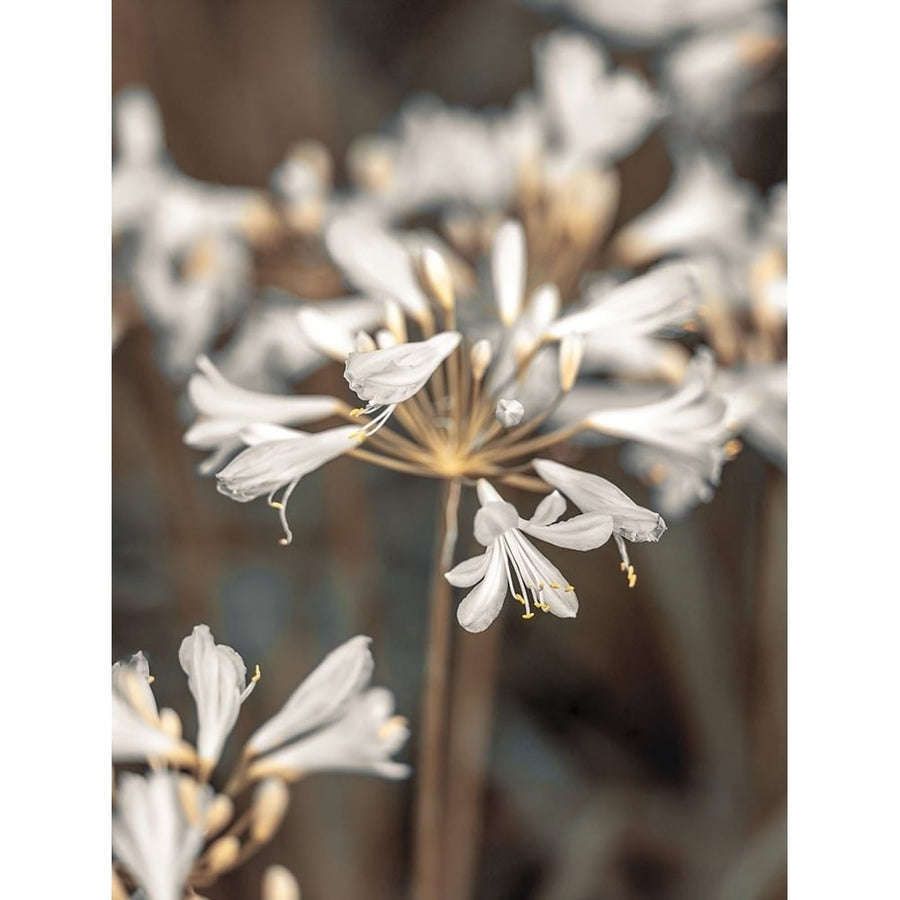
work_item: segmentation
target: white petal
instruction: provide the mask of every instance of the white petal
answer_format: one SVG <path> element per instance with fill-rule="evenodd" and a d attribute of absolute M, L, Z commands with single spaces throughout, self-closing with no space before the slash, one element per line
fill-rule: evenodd
<path fill-rule="evenodd" d="M 258 729 L 246 745 L 255 753 L 263 753 L 326 723 L 341 715 L 348 703 L 368 686 L 374 666 L 371 650 L 371 638 L 358 635 L 332 651 L 295 690 L 279 712 Z"/>
<path fill-rule="evenodd" d="M 491 264 L 494 292 L 501 321 L 508 327 L 514 323 L 518 317 L 522 307 L 525 281 L 525 239 L 524 230 L 518 221 L 508 220 L 500 225 L 494 237 L 491 255 Z"/>
<path fill-rule="evenodd" d="M 469 593 L 461 602 L 457 611 L 457 618 L 460 625 L 468 631 L 475 633 L 485 630 L 496 618 L 499 613 L 507 591 L 506 573 L 502 557 L 503 551 L 495 545 L 488 549 L 488 560 L 484 580 Z"/>
<path fill-rule="evenodd" d="M 556 521 L 566 510 L 566 500 L 558 491 L 554 491 L 541 500 L 530 520 L 530 524 L 535 526 L 542 525 L 548 525 Z"/>
<path fill-rule="evenodd" d="M 584 551 L 599 547 L 609 539 L 613 530 L 613 517 L 602 513 L 586 513 L 552 525 L 537 526 L 527 522 L 520 522 L 520 530 L 530 535 L 560 547 Z"/>
<path fill-rule="evenodd" d="M 482 545 L 487 547 L 504 533 L 518 525 L 519 519 L 518 513 L 513 505 L 504 501 L 487 503 L 476 512 L 474 519 L 474 536 Z"/>
<path fill-rule="evenodd" d="M 471 587 L 484 577 L 490 558 L 488 552 L 461 562 L 448 572 L 444 576 L 450 584 L 456 587 Z"/>

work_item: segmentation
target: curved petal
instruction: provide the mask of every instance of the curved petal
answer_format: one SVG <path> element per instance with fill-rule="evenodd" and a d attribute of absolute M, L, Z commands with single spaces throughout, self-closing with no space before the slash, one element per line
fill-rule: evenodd
<path fill-rule="evenodd" d="M 541 500 L 528 523 L 535 526 L 542 526 L 549 525 L 557 521 L 566 509 L 566 501 L 558 491 L 554 491 Z"/>
<path fill-rule="evenodd" d="M 517 526 L 520 520 L 517 511 L 513 505 L 504 501 L 492 501 L 481 507 L 476 513 L 474 519 L 474 534 L 479 543 L 487 547 L 503 534 Z"/>
<path fill-rule="evenodd" d="M 492 546 L 488 551 L 488 559 L 484 580 L 471 591 L 461 602 L 457 611 L 458 623 L 469 632 L 476 633 L 484 630 L 497 618 L 507 591 L 506 574 L 501 556 L 502 551 Z"/>
<path fill-rule="evenodd" d="M 552 525 L 536 526 L 527 522 L 520 524 L 520 530 L 534 537 L 564 548 L 586 551 L 603 545 L 612 535 L 613 527 L 613 517 L 603 513 L 586 513 Z"/>
<path fill-rule="evenodd" d="M 488 552 L 480 555 L 461 562 L 448 572 L 444 576 L 450 584 L 456 587 L 470 587 L 483 579 L 490 559 Z"/>

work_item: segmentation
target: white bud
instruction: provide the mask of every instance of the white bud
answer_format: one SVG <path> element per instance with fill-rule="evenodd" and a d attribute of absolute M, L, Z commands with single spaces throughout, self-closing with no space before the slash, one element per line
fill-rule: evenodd
<path fill-rule="evenodd" d="M 289 789 L 284 781 L 276 777 L 270 777 L 261 782 L 254 793 L 253 804 L 253 818 L 250 831 L 252 839 L 259 843 L 265 843 L 270 840 L 281 823 L 290 801 Z"/>
<path fill-rule="evenodd" d="M 449 268 L 444 258 L 436 249 L 426 246 L 421 252 L 419 259 L 419 270 L 424 285 L 439 303 L 444 310 L 452 310 L 455 302 L 453 283 Z"/>
<path fill-rule="evenodd" d="M 300 890 L 297 880 L 288 869 L 279 865 L 272 865 L 266 869 L 263 877 L 262 890 L 262 900 L 300 900 Z"/>
<path fill-rule="evenodd" d="M 495 417 L 498 422 L 505 427 L 509 428 L 517 425 L 522 421 L 525 410 L 523 404 L 517 400 L 500 398 L 495 406 Z"/>
<path fill-rule="evenodd" d="M 568 392 L 572 387 L 578 374 L 584 353 L 585 340 L 582 335 L 573 333 L 565 336 L 560 343 L 559 368 L 561 388 L 562 392 Z"/>
<path fill-rule="evenodd" d="M 487 368 L 490 364 L 492 357 L 492 348 L 490 342 L 486 339 L 482 339 L 475 342 L 470 351 L 470 357 L 473 374 L 476 382 L 481 381 Z"/>

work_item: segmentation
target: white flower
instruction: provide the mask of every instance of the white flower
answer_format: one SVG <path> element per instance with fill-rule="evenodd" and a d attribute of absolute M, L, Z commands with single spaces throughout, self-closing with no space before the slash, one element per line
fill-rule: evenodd
<path fill-rule="evenodd" d="M 150 900 L 181 900 L 185 882 L 204 843 L 203 817 L 214 793 L 208 785 L 196 789 L 197 811 L 200 821 L 189 821 L 179 797 L 179 782 L 182 777 L 171 771 L 155 771 L 144 777 L 130 773 L 121 774 L 116 793 L 116 810 L 112 822 L 112 853 L 125 867 Z"/>
<path fill-rule="evenodd" d="M 252 762 L 248 774 L 253 779 L 275 774 L 289 781 L 314 772 L 331 771 L 346 771 L 373 774 L 388 778 L 403 778 L 409 774 L 409 766 L 393 761 L 390 757 L 402 747 L 410 734 L 404 718 L 393 715 L 394 701 L 392 693 L 386 689 L 375 688 L 351 697 L 343 708 L 340 716 L 324 726 Z"/>
<path fill-rule="evenodd" d="M 657 204 L 631 221 L 619 233 L 613 245 L 613 251 L 629 265 L 638 265 L 672 252 L 689 253 L 709 252 L 731 256 L 743 254 L 748 241 L 753 216 L 758 212 L 759 200 L 753 187 L 735 176 L 726 158 L 708 151 L 680 155 L 675 162 L 675 172 L 671 186 Z"/>
<path fill-rule="evenodd" d="M 550 143 L 559 158 L 572 167 L 592 162 L 611 163 L 635 149 L 660 116 L 661 106 L 646 81 L 636 73 L 625 70 L 611 71 L 610 61 L 600 44 L 577 32 L 558 31 L 537 41 L 534 50 L 536 79 L 550 132 Z"/>
<path fill-rule="evenodd" d="M 729 424 L 776 465 L 784 469 L 787 464 L 787 365 L 785 361 L 766 365 L 760 364 L 719 371 L 716 380 L 716 390 L 721 392 L 728 404 L 727 417 Z"/>
<path fill-rule="evenodd" d="M 216 475 L 218 491 L 233 499 L 244 503 L 261 496 L 267 496 L 269 505 L 278 510 L 285 535 L 280 541 L 284 546 L 291 542 L 292 534 L 286 520 L 286 507 L 290 496 L 302 477 L 329 461 L 353 448 L 361 430 L 357 426 L 347 425 L 312 434 L 269 426 L 266 433 L 275 439 L 265 440 L 247 448 Z M 250 429 L 242 432 L 245 442 L 254 440 L 254 431 Z M 274 501 L 274 494 L 282 487 L 286 488 L 280 501 Z"/>
<path fill-rule="evenodd" d="M 711 389 L 715 371 L 715 363 L 709 348 L 701 347 L 695 353 L 679 389 L 669 397 L 639 406 L 596 410 L 584 419 L 584 425 L 605 434 L 661 447 L 691 461 L 707 482 L 717 485 L 722 464 L 728 455 L 727 443 L 732 434 L 726 424 L 726 401 Z"/>
<path fill-rule="evenodd" d="M 548 337 L 559 338 L 572 334 L 606 333 L 610 340 L 618 341 L 652 335 L 664 329 L 682 326 L 693 317 L 701 293 L 696 268 L 688 262 L 677 261 L 660 265 L 647 273 L 608 290 L 602 289 L 588 292 L 587 305 L 582 309 L 560 317 L 547 330 Z"/>
<path fill-rule="evenodd" d="M 199 625 L 182 641 L 179 651 L 179 661 L 188 678 L 188 685 L 196 703 L 198 722 L 197 748 L 202 767 L 210 773 L 218 761 L 225 741 L 236 722 L 241 705 L 254 688 L 259 678 L 259 667 L 250 682 L 246 685 L 246 667 L 240 655 L 227 645 L 216 644 L 208 625 Z"/>
<path fill-rule="evenodd" d="M 194 760 L 193 750 L 177 737 L 166 732 L 161 724 L 156 702 L 150 684 L 152 680 L 146 659 L 140 651 L 126 663 L 116 662 L 112 668 L 112 758 L 114 762 L 130 762 L 143 761 L 153 758 L 163 758 L 186 763 Z"/>
<path fill-rule="evenodd" d="M 633 542 L 656 542 L 666 529 L 666 524 L 659 514 L 636 504 L 623 492 L 609 481 L 599 476 L 571 468 L 551 460 L 537 459 L 533 464 L 539 476 L 570 499 L 584 513 L 603 513 L 613 517 L 613 534 L 622 560 L 621 567 L 626 574 L 630 588 L 636 583 L 636 576 L 625 546 L 625 540 Z"/>
<path fill-rule="evenodd" d="M 460 345 L 461 335 L 457 332 L 442 332 L 424 341 L 403 343 L 381 349 L 350 352 L 345 365 L 345 378 L 352 390 L 369 404 L 363 410 L 367 415 L 380 410 L 377 416 L 362 429 L 362 434 L 369 435 L 382 426 L 398 404 L 408 399 L 420 391 L 441 364 Z"/>
<path fill-rule="evenodd" d="M 319 665 L 296 689 L 279 712 L 260 727 L 249 740 L 246 747 L 248 753 L 256 755 L 268 752 L 315 729 L 338 718 L 369 684 L 374 666 L 371 650 L 371 637 L 356 636 L 331 652 Z"/>
<path fill-rule="evenodd" d="M 608 540 L 613 530 L 613 518 L 606 514 L 591 513 L 579 515 L 562 522 L 556 522 L 565 510 L 566 502 L 557 491 L 542 500 L 530 520 L 521 519 L 512 503 L 505 502 L 497 491 L 483 478 L 476 485 L 481 506 L 475 517 L 474 533 L 477 540 L 487 549 L 485 554 L 460 563 L 444 576 L 455 587 L 475 587 L 460 603 L 457 613 L 458 622 L 469 632 L 480 632 L 489 626 L 498 615 L 507 591 L 525 607 L 524 619 L 533 618 L 532 606 L 560 617 L 575 617 L 579 602 L 573 588 L 556 567 L 525 538 L 527 534 L 558 546 L 582 551 L 598 547 Z"/>
<path fill-rule="evenodd" d="M 328 250 L 343 273 L 352 284 L 366 294 L 377 299 L 390 299 L 399 303 L 406 313 L 420 321 L 429 316 L 428 302 L 416 278 L 409 254 L 403 245 L 378 218 L 355 209 L 334 219 L 324 233 Z"/>
<path fill-rule="evenodd" d="M 200 356 L 196 362 L 199 372 L 192 375 L 187 388 L 189 397 L 199 416 L 198 421 L 184 434 L 184 442 L 191 447 L 215 450 L 198 468 L 203 475 L 211 472 L 243 445 L 239 432 L 247 426 L 255 423 L 288 424 L 300 424 L 323 419 L 337 412 L 343 404 L 338 398 L 322 395 L 279 395 L 247 390 L 234 384 L 224 377 L 206 356 Z"/>

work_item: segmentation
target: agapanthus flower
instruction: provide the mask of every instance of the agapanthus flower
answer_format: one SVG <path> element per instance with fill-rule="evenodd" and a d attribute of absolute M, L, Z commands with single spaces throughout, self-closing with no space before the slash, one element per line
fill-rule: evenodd
<path fill-rule="evenodd" d="M 194 751 L 162 722 L 151 686 L 152 678 L 146 658 L 141 652 L 133 655 L 129 661 L 115 663 L 112 668 L 112 758 L 114 762 L 146 761 L 152 759 L 164 759 L 174 762 L 193 762 Z"/>
<path fill-rule="evenodd" d="M 196 703 L 198 724 L 197 748 L 203 773 L 210 773 L 219 760 L 224 744 L 236 721 L 242 704 L 253 690 L 260 676 L 258 665 L 250 682 L 246 683 L 246 667 L 240 655 L 229 646 L 215 643 L 212 633 L 207 625 L 198 625 L 182 642 L 179 652 L 179 661 L 188 678 L 188 685 Z"/>
<path fill-rule="evenodd" d="M 212 472 L 244 444 L 238 435 L 247 426 L 257 422 L 293 425 L 321 420 L 339 411 L 343 403 L 334 397 L 307 395 L 279 395 L 246 390 L 225 378 L 206 356 L 200 356 L 195 363 L 199 371 L 190 378 L 187 389 L 190 400 L 198 414 L 198 421 L 184 434 L 184 442 L 192 447 L 214 451 L 210 457 L 200 464 L 199 470 L 203 475 Z"/>
<path fill-rule="evenodd" d="M 584 513 L 601 513 L 611 516 L 613 521 L 613 535 L 621 557 L 621 570 L 625 572 L 629 587 L 633 587 L 637 579 L 634 567 L 630 560 L 625 542 L 657 542 L 666 529 L 666 523 L 658 513 L 638 505 L 610 481 L 594 474 L 574 469 L 552 460 L 536 459 L 533 463 L 535 470 L 542 479 L 565 495 Z"/>
<path fill-rule="evenodd" d="M 389 758 L 406 742 L 408 731 L 405 720 L 393 715 L 393 695 L 384 689 L 368 688 L 374 666 L 368 637 L 358 635 L 330 653 L 290 696 L 280 711 L 260 727 L 250 738 L 245 749 L 249 777 L 255 779 L 274 774 L 289 781 L 317 771 L 361 771 L 392 778 L 406 777 L 410 768 Z"/>
<path fill-rule="evenodd" d="M 127 870 L 139 887 L 146 893 L 148 900 L 180 900 L 183 894 L 185 882 L 204 843 L 205 815 L 214 794 L 212 787 L 196 785 L 192 795 L 195 799 L 196 818 L 189 818 L 181 799 L 180 780 L 186 777 L 170 771 L 155 771 L 145 776 L 129 773 L 120 775 L 116 793 L 116 809 L 112 822 L 112 854 Z"/>
<path fill-rule="evenodd" d="M 585 551 L 598 547 L 608 540 L 613 530 L 613 517 L 605 513 L 585 513 L 560 522 L 567 502 L 555 491 L 541 501 L 530 519 L 522 519 L 513 505 L 509 503 L 484 479 L 480 479 L 476 487 L 481 506 L 475 516 L 474 532 L 477 541 L 487 549 L 484 554 L 461 562 L 444 575 L 453 586 L 474 588 L 459 604 L 456 619 L 469 632 L 483 632 L 496 618 L 508 593 L 524 606 L 524 619 L 533 618 L 535 608 L 564 618 L 575 617 L 578 607 L 578 599 L 574 588 L 556 567 L 524 535 L 531 536 L 560 547 Z"/>

